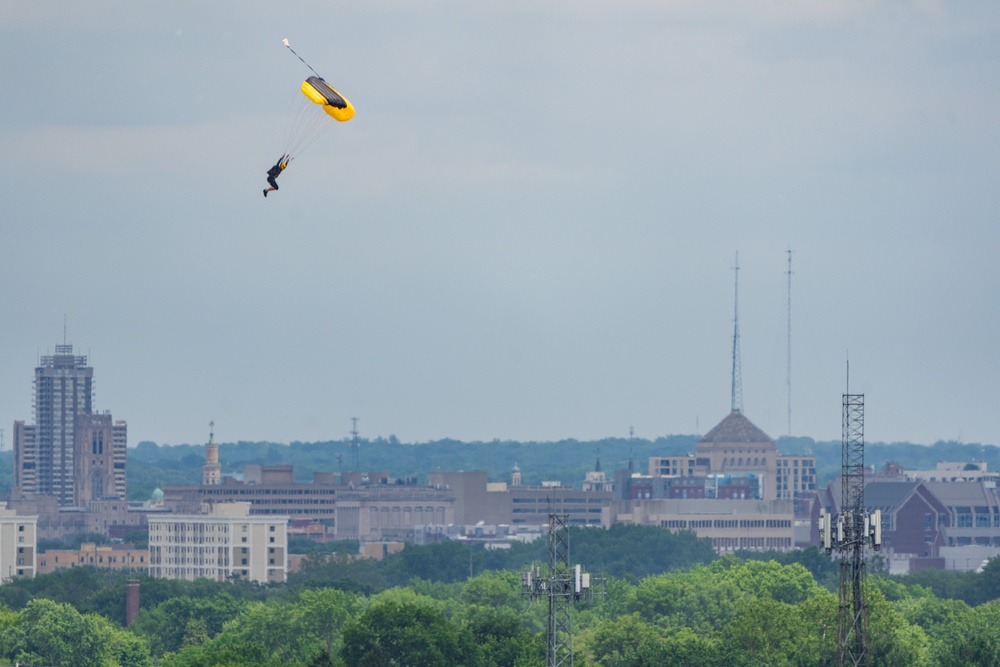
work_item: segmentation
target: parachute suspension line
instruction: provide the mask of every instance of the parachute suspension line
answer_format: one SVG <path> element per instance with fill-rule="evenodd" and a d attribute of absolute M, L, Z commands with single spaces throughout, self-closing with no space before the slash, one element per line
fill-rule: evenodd
<path fill-rule="evenodd" d="M 322 78 L 304 59 L 291 48 L 287 38 L 283 40 L 283 44 L 304 64 L 314 73 L 317 77 Z"/>
<path fill-rule="evenodd" d="M 310 145 L 330 127 L 335 123 L 324 113 L 318 111 L 313 103 L 302 95 L 296 93 L 291 104 L 286 123 L 286 136 L 284 153 L 294 157 Z"/>

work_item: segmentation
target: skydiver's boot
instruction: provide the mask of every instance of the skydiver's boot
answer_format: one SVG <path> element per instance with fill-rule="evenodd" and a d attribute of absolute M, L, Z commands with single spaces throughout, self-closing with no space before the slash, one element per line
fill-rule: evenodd
<path fill-rule="evenodd" d="M 268 191 L 267 189 L 264 189 L 263 192 L 264 197 L 267 197 Z"/>

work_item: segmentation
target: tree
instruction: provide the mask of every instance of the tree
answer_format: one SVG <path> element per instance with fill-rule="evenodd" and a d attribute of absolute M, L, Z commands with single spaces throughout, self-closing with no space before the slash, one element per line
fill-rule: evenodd
<path fill-rule="evenodd" d="M 972 609 L 966 618 L 956 619 L 942 634 L 942 639 L 936 650 L 938 664 L 942 667 L 965 667 L 969 665 L 975 665 L 987 667 L 997 667 L 1000 663 L 1000 601 L 992 601 Z"/>
<path fill-rule="evenodd" d="M 438 667 L 442 665 L 462 665 L 466 667 L 480 667 L 482 663 L 481 652 L 468 628 L 460 628 L 451 623 L 440 610 L 429 606 L 408 602 L 398 603 L 389 601 L 371 605 L 360 617 L 345 627 L 342 655 L 347 664 L 359 667 L 379 667 L 383 665 L 406 665 L 410 667 Z"/>
<path fill-rule="evenodd" d="M 169 599 L 152 609 L 142 611 L 131 628 L 138 634 L 146 638 L 150 645 L 154 656 L 159 656 L 180 650 L 185 644 L 199 643 L 220 633 L 225 623 L 236 617 L 246 604 L 235 599 L 227 591 L 210 598 L 195 598 L 184 596 Z M 199 641 L 202 630 L 205 637 Z"/>
<path fill-rule="evenodd" d="M 480 647 L 483 660 L 483 667 L 516 667 L 523 664 L 536 665 L 545 661 L 545 647 L 541 637 L 524 630 L 519 615 L 515 609 L 507 606 L 473 605 L 466 608 L 464 626 L 470 630 L 476 644 Z"/>
<path fill-rule="evenodd" d="M 94 615 L 82 615 L 69 605 L 38 598 L 27 605 L 9 634 L 11 658 L 23 664 L 37 664 L 55 667 L 104 667 L 109 664 L 124 667 L 149 667 L 151 663 L 145 643 L 127 631 L 117 629 L 104 618 Z"/>

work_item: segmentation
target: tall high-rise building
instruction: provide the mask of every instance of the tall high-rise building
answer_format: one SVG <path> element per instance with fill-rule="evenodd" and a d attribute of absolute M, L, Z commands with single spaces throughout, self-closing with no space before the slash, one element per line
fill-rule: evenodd
<path fill-rule="evenodd" d="M 127 431 L 124 422 L 112 422 L 110 414 L 94 415 L 92 402 L 93 392 L 93 368 L 87 365 L 87 357 L 74 355 L 72 345 L 55 345 L 55 355 L 41 356 L 41 364 L 35 369 L 34 386 L 35 425 L 27 425 L 22 421 L 14 422 L 15 485 L 22 494 L 48 495 L 57 498 L 60 506 L 82 505 L 82 501 L 115 495 L 123 499 L 125 494 L 125 451 Z M 77 428 L 86 432 L 77 437 Z M 77 491 L 77 486 L 82 483 L 86 487 Z"/>

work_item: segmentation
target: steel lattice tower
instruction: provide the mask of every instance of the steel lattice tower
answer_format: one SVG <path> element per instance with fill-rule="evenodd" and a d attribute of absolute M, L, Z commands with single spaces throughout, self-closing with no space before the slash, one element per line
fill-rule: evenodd
<path fill-rule="evenodd" d="M 569 566 L 569 531 L 567 526 L 568 514 L 549 514 L 549 562 L 546 667 L 557 667 L 561 665 L 573 665 L 571 618 L 572 601 L 574 596 L 573 574 Z"/>
<path fill-rule="evenodd" d="M 838 666 L 856 666 L 869 664 L 866 649 L 867 606 L 865 599 L 865 570 L 864 549 L 869 540 L 869 520 L 864 503 L 864 394 L 843 394 L 842 483 L 841 510 L 838 526 L 838 547 L 841 556 L 839 598 Z"/>
<path fill-rule="evenodd" d="M 357 423 L 359 419 L 355 417 L 352 417 L 352 428 L 351 433 L 352 439 L 351 443 L 352 461 L 355 472 L 361 472 L 360 461 L 360 445 L 358 437 Z"/>
<path fill-rule="evenodd" d="M 742 412 L 743 408 L 743 401 L 739 336 L 738 301 L 738 274 L 739 270 L 738 255 L 737 251 L 734 268 L 734 326 L 732 360 L 732 374 L 731 407 L 731 412 Z"/>
<path fill-rule="evenodd" d="M 547 577 L 542 577 L 538 567 L 533 567 L 527 572 L 522 573 L 522 594 L 531 600 L 547 597 L 548 607 L 546 657 L 545 667 L 573 666 L 571 611 L 575 600 L 591 599 L 593 595 L 589 574 L 583 572 L 580 565 L 571 568 L 569 562 L 569 544 L 568 514 L 558 514 L 549 511 L 549 559 Z"/>

